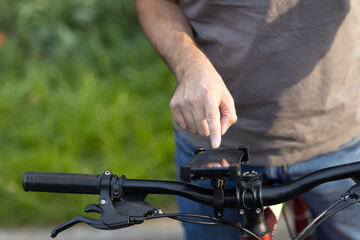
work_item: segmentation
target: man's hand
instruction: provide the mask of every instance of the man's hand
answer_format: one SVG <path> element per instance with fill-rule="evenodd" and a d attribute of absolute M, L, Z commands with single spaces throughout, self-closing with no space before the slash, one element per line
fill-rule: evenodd
<path fill-rule="evenodd" d="M 176 0 L 136 0 L 136 5 L 140 23 L 152 44 L 160 55 L 165 61 L 178 80 L 178 86 L 174 93 L 170 105 L 174 118 L 179 127 L 204 136 L 210 135 L 211 142 L 213 148 L 219 148 L 221 141 L 221 135 L 225 133 L 230 126 L 237 120 L 233 99 L 222 79 L 203 52 L 197 47 L 194 41 L 192 30 L 188 22 L 184 13 Z"/>
<path fill-rule="evenodd" d="M 188 69 L 178 81 L 178 85 L 171 100 L 170 105 L 175 121 L 181 129 L 188 130 L 194 134 L 199 134 L 202 136 L 210 136 L 212 148 L 219 148 L 221 141 L 221 135 L 223 135 L 231 125 L 235 123 L 237 119 L 233 98 L 224 83 L 222 79 L 211 64 L 205 67 L 203 63 L 201 66 L 194 66 Z"/>

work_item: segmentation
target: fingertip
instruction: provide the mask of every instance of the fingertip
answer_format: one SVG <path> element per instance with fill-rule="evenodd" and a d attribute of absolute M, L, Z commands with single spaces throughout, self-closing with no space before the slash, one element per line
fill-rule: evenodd
<path fill-rule="evenodd" d="M 229 167 L 230 165 L 227 160 L 223 158 L 220 162 L 221 166 L 224 167 Z"/>
<path fill-rule="evenodd" d="M 220 146 L 220 140 L 214 137 L 214 138 L 211 139 L 211 142 L 212 148 L 216 149 L 217 148 Z"/>
<path fill-rule="evenodd" d="M 213 165 L 213 167 L 222 167 L 220 163 L 216 162 L 214 162 Z"/>

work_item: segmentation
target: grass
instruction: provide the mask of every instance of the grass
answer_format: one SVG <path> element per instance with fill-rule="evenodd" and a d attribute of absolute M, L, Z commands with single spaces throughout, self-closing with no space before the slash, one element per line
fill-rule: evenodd
<path fill-rule="evenodd" d="M 101 174 L 107 168 L 119 175 L 125 174 L 129 178 L 175 179 L 175 168 L 173 162 L 174 143 L 172 133 L 171 115 L 168 105 L 176 82 L 165 65 L 152 49 L 137 23 L 134 8 L 131 1 L 86 1 L 36 1 L 30 4 L 25 1 L 17 1 L 12 4 L 10 0 L 1 3 L 10 9 L 5 13 L 0 13 L 0 22 L 13 20 L 14 24 L 10 27 L 4 23 L 0 23 L 0 30 L 8 36 L 6 42 L 0 49 L 0 200 L 3 204 L 0 208 L 0 225 L 5 226 L 53 224 L 66 221 L 73 216 L 81 214 L 86 204 L 98 202 L 96 196 L 35 193 L 26 193 L 21 189 L 22 175 L 25 171 L 48 171 Z M 152 199 L 156 204 L 171 208 L 174 203 L 167 198 L 156 197 Z"/>

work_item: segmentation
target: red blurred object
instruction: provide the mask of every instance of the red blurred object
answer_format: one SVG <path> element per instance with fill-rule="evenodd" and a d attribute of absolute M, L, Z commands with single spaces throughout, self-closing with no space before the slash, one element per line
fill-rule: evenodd
<path fill-rule="evenodd" d="M 273 232 L 277 222 L 276 216 L 274 214 L 271 210 L 270 208 L 266 208 L 264 211 L 266 225 L 272 230 L 269 233 L 264 236 L 260 237 L 261 240 L 271 240 L 272 238 Z M 252 237 L 248 237 L 242 236 L 241 240 L 254 240 L 256 239 Z"/>
<path fill-rule="evenodd" d="M 0 32 L 0 48 L 3 46 L 6 41 L 6 35 L 2 32 Z"/>
<path fill-rule="evenodd" d="M 293 199 L 294 200 L 290 201 L 290 204 L 293 210 L 295 219 L 295 231 L 297 236 L 306 226 L 307 226 L 310 221 L 310 213 L 303 197 L 299 196 L 300 197 Z M 304 239 L 307 240 L 311 239 L 308 237 Z"/>

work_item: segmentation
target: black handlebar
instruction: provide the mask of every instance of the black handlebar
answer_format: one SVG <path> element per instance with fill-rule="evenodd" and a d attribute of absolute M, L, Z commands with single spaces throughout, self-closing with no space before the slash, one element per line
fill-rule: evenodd
<path fill-rule="evenodd" d="M 23 187 L 25 191 L 53 192 L 62 193 L 90 194 L 100 194 L 100 187 L 101 175 L 87 174 L 58 173 L 42 172 L 32 172 L 26 171 L 23 177 Z"/>
<path fill-rule="evenodd" d="M 323 183 L 327 182 L 351 177 L 356 178 L 360 177 L 360 162 L 323 169 L 312 173 L 289 183 L 273 186 L 263 186 L 262 191 L 262 200 L 264 205 L 272 205 L 288 201 Z M 100 194 L 100 184 L 102 175 L 80 174 L 58 173 L 36 172 L 26 172 L 23 177 L 23 187 L 25 191 L 55 192 L 62 193 L 95 194 Z M 159 194 L 168 194 L 181 196 L 203 204 L 212 205 L 214 200 L 214 190 L 200 187 L 185 183 L 172 181 L 142 180 L 137 180 L 125 179 L 122 185 L 125 197 L 127 193 Z M 224 196 L 224 207 L 229 208 L 237 208 L 235 189 L 225 189 Z M 252 196 L 244 196 L 250 199 L 244 199 L 245 202 L 252 202 Z"/>

